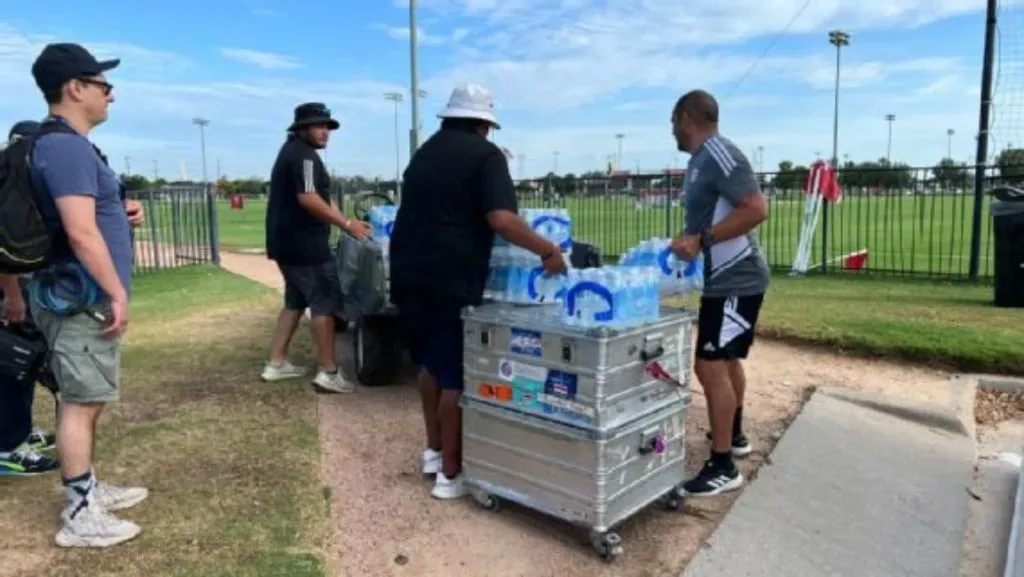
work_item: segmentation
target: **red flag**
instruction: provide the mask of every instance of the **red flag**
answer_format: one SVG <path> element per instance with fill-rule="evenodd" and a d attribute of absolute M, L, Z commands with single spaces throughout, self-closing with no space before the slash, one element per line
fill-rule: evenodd
<path fill-rule="evenodd" d="M 827 202 L 836 203 L 840 201 L 841 197 L 841 188 L 838 181 L 835 170 L 826 162 L 819 160 L 812 164 L 805 180 L 804 191 L 807 194 L 819 193 Z"/>

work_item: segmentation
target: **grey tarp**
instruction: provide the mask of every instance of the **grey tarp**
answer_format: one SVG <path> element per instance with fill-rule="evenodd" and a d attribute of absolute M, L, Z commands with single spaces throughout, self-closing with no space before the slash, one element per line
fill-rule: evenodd
<path fill-rule="evenodd" d="M 381 312 L 388 304 L 386 277 L 381 247 L 368 240 L 358 240 L 347 234 L 341 234 L 335 257 L 343 296 L 344 316 L 352 321 L 364 316 Z"/>

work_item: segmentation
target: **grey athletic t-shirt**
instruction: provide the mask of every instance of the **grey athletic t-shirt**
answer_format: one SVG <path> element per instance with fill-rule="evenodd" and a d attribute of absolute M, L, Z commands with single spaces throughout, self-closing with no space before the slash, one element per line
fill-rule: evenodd
<path fill-rule="evenodd" d="M 717 134 L 710 137 L 691 155 L 685 175 L 684 192 L 686 234 L 697 234 L 724 219 L 745 195 L 761 191 L 746 156 L 729 140 Z M 770 273 L 755 234 L 752 230 L 747 234 L 704 248 L 705 268 L 705 284 L 703 294 L 711 297 L 755 295 L 765 293 L 770 281 Z"/>

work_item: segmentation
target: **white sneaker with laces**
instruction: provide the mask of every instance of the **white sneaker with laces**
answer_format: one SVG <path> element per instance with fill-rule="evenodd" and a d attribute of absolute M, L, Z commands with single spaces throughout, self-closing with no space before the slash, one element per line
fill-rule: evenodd
<path fill-rule="evenodd" d="M 323 390 L 334 393 L 351 393 L 355 391 L 354 386 L 345 380 L 339 372 L 330 373 L 320 370 L 314 379 L 313 384 Z"/>
<path fill-rule="evenodd" d="M 307 373 L 305 367 L 297 366 L 286 360 L 282 364 L 278 365 L 268 362 L 265 365 L 260 377 L 267 382 L 283 380 L 301 377 Z"/>
<path fill-rule="evenodd" d="M 90 499 L 94 501 L 101 507 L 109 511 L 116 511 L 125 509 L 136 506 L 148 498 L 148 489 L 141 487 L 120 487 L 107 484 L 97 480 L 97 481 L 90 494 Z"/>
<path fill-rule="evenodd" d="M 428 448 L 423 451 L 421 458 L 421 470 L 423 475 L 427 475 L 440 474 L 442 467 L 442 453 Z"/>
<path fill-rule="evenodd" d="M 468 492 L 464 484 L 463 476 L 461 473 L 450 479 L 442 472 L 438 472 L 436 478 L 435 485 L 431 493 L 432 497 L 444 500 L 457 499 L 465 496 Z"/>
<path fill-rule="evenodd" d="M 61 514 L 62 527 L 55 536 L 55 543 L 61 547 L 92 547 L 101 548 L 116 545 L 132 539 L 141 533 L 141 527 L 134 523 L 119 519 L 111 514 L 93 499 L 73 518 L 70 517 L 71 509 L 67 507 Z"/>

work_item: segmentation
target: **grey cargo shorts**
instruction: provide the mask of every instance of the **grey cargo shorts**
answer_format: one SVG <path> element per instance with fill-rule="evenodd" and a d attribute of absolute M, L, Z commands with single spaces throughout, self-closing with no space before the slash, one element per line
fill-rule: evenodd
<path fill-rule="evenodd" d="M 36 325 L 43 334 L 51 352 L 50 363 L 63 402 L 75 404 L 110 403 L 118 401 L 120 396 L 121 351 L 122 337 L 108 339 L 99 335 L 104 327 L 102 323 L 86 314 L 63 317 L 33 307 L 31 312 Z"/>

